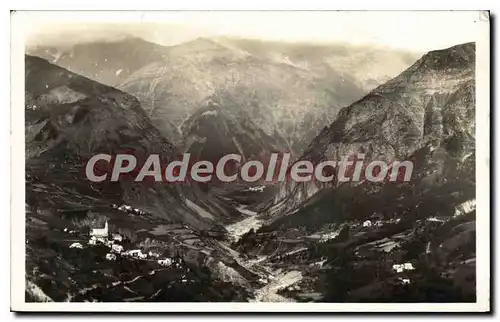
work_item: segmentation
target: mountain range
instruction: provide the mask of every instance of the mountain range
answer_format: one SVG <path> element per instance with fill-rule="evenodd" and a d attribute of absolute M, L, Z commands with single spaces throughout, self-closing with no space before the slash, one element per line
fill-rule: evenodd
<path fill-rule="evenodd" d="M 65 48 L 46 47 L 30 48 L 26 57 L 25 124 L 26 128 L 27 280 L 53 300 L 116 300 L 173 301 L 173 293 L 185 301 L 292 301 L 371 302 L 376 301 L 449 302 L 475 301 L 475 44 L 469 43 L 430 52 L 417 59 L 412 53 L 340 44 L 329 45 L 293 44 L 224 38 L 200 39 L 167 48 L 132 37 L 115 42 L 88 43 Z M 177 185 L 131 181 L 125 177 L 115 183 L 90 183 L 84 176 L 85 161 L 96 153 L 114 154 L 128 150 L 138 156 L 156 153 L 169 162 L 187 151 L 197 159 L 216 160 L 226 153 L 239 153 L 246 159 L 257 159 L 278 151 L 292 151 L 297 159 L 317 163 L 363 153 L 366 161 L 413 161 L 413 176 L 409 182 L 368 182 L 344 183 L 292 182 L 251 186 L 242 182 L 212 187 L 188 182 Z M 68 248 L 67 230 L 78 232 L 70 238 L 84 242 L 87 227 L 105 219 L 126 238 L 124 245 L 178 259 L 176 269 L 163 269 L 154 262 L 118 257 L 116 262 L 104 261 L 105 249 L 87 246 L 78 254 Z M 394 269 L 400 262 L 411 268 L 406 273 Z M 33 300 L 35 292 L 26 293 Z"/>
<path fill-rule="evenodd" d="M 320 45 L 312 44 L 292 44 L 220 37 L 222 38 L 201 38 L 174 46 L 165 47 L 136 38 L 127 38 L 119 41 L 78 44 L 69 48 L 37 47 L 27 50 L 30 54 L 44 58 L 60 66 L 108 85 L 116 87 L 137 97 L 156 128 L 170 141 L 176 145 L 186 144 L 185 122 L 199 109 L 203 109 L 206 99 L 215 102 L 236 118 L 250 119 L 269 136 L 278 136 L 283 139 L 282 150 L 294 150 L 299 155 L 322 127 L 332 122 L 341 108 L 355 101 L 373 87 L 394 76 L 414 61 L 417 54 L 382 48 L 360 47 L 343 44 Z"/>
<path fill-rule="evenodd" d="M 328 301 L 392 301 L 394 292 L 400 292 L 401 300 L 431 299 L 430 288 L 440 288 L 446 283 L 445 298 L 474 299 L 475 239 L 475 44 L 469 43 L 427 53 L 401 74 L 371 91 L 368 95 L 340 111 L 336 120 L 315 138 L 300 159 L 318 163 L 324 160 L 340 160 L 345 156 L 365 154 L 365 161 L 380 160 L 387 162 L 409 160 L 414 164 L 413 174 L 409 182 L 351 182 L 345 183 L 287 182 L 282 185 L 269 207 L 261 212 L 262 227 L 247 234 L 237 244 L 238 251 L 261 256 L 269 256 L 274 265 L 282 265 L 285 258 L 296 265 L 301 261 L 311 262 L 325 260 L 329 264 L 329 289 L 325 290 Z M 415 263 L 419 273 L 401 274 L 413 282 L 411 287 L 403 289 L 393 274 L 387 274 L 391 269 L 389 264 L 403 261 Z M 291 254 L 298 250 L 303 254 L 272 258 L 272 254 Z M 345 283 L 347 278 L 359 279 L 359 282 Z M 321 248 L 312 241 L 323 240 Z M 387 263 L 380 268 L 381 257 Z M 367 274 L 370 270 L 380 275 Z M 342 258 L 347 262 L 335 263 Z"/>

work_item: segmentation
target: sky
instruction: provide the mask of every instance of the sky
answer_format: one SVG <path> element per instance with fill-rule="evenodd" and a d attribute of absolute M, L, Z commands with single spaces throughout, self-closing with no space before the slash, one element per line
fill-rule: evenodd
<path fill-rule="evenodd" d="M 305 11 L 226 11 L 116 12 L 45 12 L 24 12 L 27 16 L 26 32 L 30 44 L 58 44 L 107 39 L 111 40 L 128 35 L 138 36 L 150 41 L 165 45 L 174 45 L 200 37 L 215 37 L 222 36 L 293 42 L 346 42 L 354 44 L 369 44 L 421 52 L 448 47 L 461 43 L 475 41 L 478 36 L 478 25 L 485 21 L 485 17 L 479 12 L 467 11 Z"/>

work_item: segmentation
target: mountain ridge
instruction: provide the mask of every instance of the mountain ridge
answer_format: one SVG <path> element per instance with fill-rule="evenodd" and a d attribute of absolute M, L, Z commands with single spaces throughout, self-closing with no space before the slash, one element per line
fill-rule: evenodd
<path fill-rule="evenodd" d="M 329 127 L 324 127 L 320 134 L 313 140 L 301 158 L 317 163 L 324 160 L 340 160 L 344 157 L 362 153 L 366 154 L 365 161 L 376 160 L 391 162 L 395 160 L 403 161 L 404 158 L 429 144 L 434 145 L 453 140 L 455 136 L 466 142 L 474 142 L 474 109 L 462 108 L 462 105 L 475 107 L 473 44 L 469 43 L 437 51 L 433 51 L 425 55 L 400 75 L 375 89 L 367 95 L 339 112 L 337 119 Z M 311 182 L 302 184 L 291 183 L 283 186 L 275 200 L 276 204 L 280 204 L 289 199 L 288 193 L 295 195 L 294 201 L 287 204 L 285 212 L 289 211 L 312 196 L 326 185 Z M 458 68 L 441 69 L 443 61 L 465 58 L 468 65 L 458 64 Z M 400 104 L 399 110 L 394 110 L 394 104 Z M 441 79 L 441 82 L 434 83 L 433 79 Z M 461 141 L 459 146 L 468 146 Z M 456 91 L 463 91 L 460 96 Z M 414 106 L 412 111 L 407 106 Z M 422 67 L 427 71 L 421 72 Z M 434 66 L 439 67 L 435 71 Z"/>
<path fill-rule="evenodd" d="M 188 223 L 198 228 L 210 228 L 217 219 L 211 215 L 207 217 L 205 213 L 215 208 L 223 217 L 229 215 L 218 201 L 205 197 L 194 187 L 171 186 L 160 183 L 134 182 L 125 178 L 116 183 L 106 182 L 93 184 L 84 176 L 86 161 L 95 154 L 102 153 L 113 155 L 122 152 L 131 151 L 137 158 L 151 154 L 159 154 L 164 160 L 173 160 L 179 153 L 150 123 L 136 98 L 109 86 L 100 84 L 50 63 L 40 58 L 26 55 L 26 166 L 29 177 L 36 181 L 46 181 L 66 185 L 70 179 L 77 180 L 73 185 L 80 193 L 100 196 L 111 202 L 126 202 L 138 208 L 173 222 L 181 222 Z M 189 195 L 197 195 L 196 199 L 206 210 L 201 214 L 186 205 L 186 189 L 190 190 Z M 52 170 L 48 173 L 47 166 Z"/>

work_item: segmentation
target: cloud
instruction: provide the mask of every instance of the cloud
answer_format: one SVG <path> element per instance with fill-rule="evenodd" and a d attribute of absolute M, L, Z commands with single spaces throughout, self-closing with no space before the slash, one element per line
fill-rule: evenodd
<path fill-rule="evenodd" d="M 257 38 L 267 40 L 311 42 L 346 42 L 354 44 L 373 44 L 416 51 L 425 51 L 447 47 L 457 44 L 476 40 L 479 12 L 469 11 L 341 11 L 284 11 L 280 12 L 272 11 L 221 12 L 205 11 L 190 12 L 174 11 L 166 12 L 29 12 L 30 17 L 29 44 L 57 44 L 104 40 L 118 40 L 128 35 L 137 36 L 164 45 L 173 45 L 200 37 L 230 36 L 234 37 Z"/>

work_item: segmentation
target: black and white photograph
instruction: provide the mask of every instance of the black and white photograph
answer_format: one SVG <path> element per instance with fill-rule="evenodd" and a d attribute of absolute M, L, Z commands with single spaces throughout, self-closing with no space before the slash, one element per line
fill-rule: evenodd
<path fill-rule="evenodd" d="M 13 169 L 16 173 L 11 217 L 12 309 L 27 311 L 187 311 L 210 310 L 267 311 L 488 311 L 490 294 L 489 85 L 489 11 L 177 11 L 138 12 L 12 11 L 12 121 Z"/>

